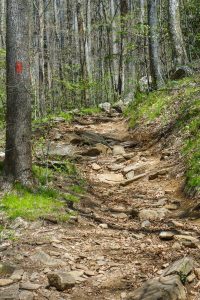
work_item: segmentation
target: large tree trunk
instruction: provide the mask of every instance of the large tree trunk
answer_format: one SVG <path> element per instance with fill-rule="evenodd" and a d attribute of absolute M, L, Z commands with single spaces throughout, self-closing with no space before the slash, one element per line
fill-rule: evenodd
<path fill-rule="evenodd" d="M 163 79 L 161 69 L 161 64 L 159 56 L 159 50 L 158 33 L 158 29 L 157 8 L 157 4 L 158 6 L 157 0 L 148 0 L 148 15 L 149 35 L 149 47 L 150 61 L 150 65 L 152 80 L 152 85 L 153 89 L 156 89 L 162 86 L 164 82 Z"/>
<path fill-rule="evenodd" d="M 121 25 L 120 44 L 120 48 L 119 67 L 119 71 L 118 82 L 117 91 L 120 96 L 124 91 L 125 71 L 124 61 L 124 57 L 125 37 L 126 26 L 127 20 L 126 22 L 126 17 L 128 13 L 128 4 L 127 0 L 120 0 L 120 20 Z"/>
<path fill-rule="evenodd" d="M 31 156 L 31 100 L 29 58 L 29 10 L 30 4 L 28 0 L 9 0 L 7 3 L 7 37 L 6 41 L 7 51 L 7 114 L 6 121 L 7 125 L 6 132 L 6 146 L 5 171 L 7 179 L 16 180 L 24 184 L 29 183 L 31 178 L 31 165 L 32 161 Z"/>
<path fill-rule="evenodd" d="M 4 26 L 5 22 L 4 23 L 5 19 L 5 0 L 1 0 L 0 3 L 0 48 L 4 48 L 5 46 L 5 32 L 4 28 L 5 30 Z"/>
<path fill-rule="evenodd" d="M 76 10 L 77 8 L 77 20 L 78 24 L 79 44 L 79 53 L 80 57 L 81 75 L 83 84 L 82 97 L 82 101 L 83 99 L 82 105 L 87 106 L 89 105 L 89 100 L 87 87 L 86 86 L 88 78 L 87 58 L 86 56 L 85 39 L 86 38 L 85 29 L 84 19 L 83 12 L 83 5 L 82 1 L 78 0 L 77 3 Z"/>
<path fill-rule="evenodd" d="M 179 4 L 179 0 L 169 0 L 169 27 L 171 38 L 173 51 L 174 63 L 175 67 L 182 65 L 184 65 L 188 63 L 188 59 L 187 54 L 184 43 L 181 27 L 180 17 Z"/>
<path fill-rule="evenodd" d="M 115 91 L 117 91 L 118 87 L 119 74 L 118 59 L 119 52 L 118 48 L 117 35 L 117 31 L 116 16 L 118 9 L 116 9 L 117 3 L 116 4 L 114 0 L 111 0 L 110 3 L 111 12 L 112 24 L 112 37 L 113 59 L 112 57 L 113 63 L 113 78 Z"/>

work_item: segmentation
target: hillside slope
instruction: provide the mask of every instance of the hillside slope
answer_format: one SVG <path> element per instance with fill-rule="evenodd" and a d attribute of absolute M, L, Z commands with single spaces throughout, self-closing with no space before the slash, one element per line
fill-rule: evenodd
<path fill-rule="evenodd" d="M 200 76 L 196 75 L 195 77 L 183 79 L 179 81 L 171 81 L 164 89 L 146 94 L 138 94 L 135 101 L 127 108 L 125 114 L 129 119 L 129 124 L 133 139 L 139 141 L 149 147 L 153 146 L 156 142 L 160 142 L 160 147 L 164 154 L 161 159 L 168 160 L 172 157 L 176 160 L 176 171 L 174 172 L 176 176 L 182 176 L 186 179 L 183 183 L 184 190 L 188 196 L 199 198 L 200 186 L 200 100 Z"/>

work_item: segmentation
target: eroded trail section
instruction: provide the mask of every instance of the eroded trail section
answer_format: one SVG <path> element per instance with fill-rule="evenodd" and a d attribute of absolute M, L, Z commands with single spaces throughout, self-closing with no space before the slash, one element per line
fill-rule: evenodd
<path fill-rule="evenodd" d="M 88 185 L 88 191 L 79 204 L 74 205 L 74 209 L 80 214 L 65 225 L 53 224 L 49 222 L 20 223 L 16 229 L 19 237 L 18 241 L 9 242 L 1 254 L 1 261 L 17 265 L 15 273 L 11 276 L 9 285 L 1 288 L 0 299 L 46 299 L 55 300 L 59 299 L 78 300 L 110 300 L 137 299 L 130 296 L 132 292 L 147 280 L 161 275 L 163 269 L 176 260 L 180 259 L 187 255 L 198 261 L 199 257 L 198 250 L 200 246 L 198 236 L 198 226 L 185 219 L 180 219 L 182 200 L 180 189 L 182 178 L 180 171 L 181 167 L 177 160 L 176 151 L 172 151 L 171 145 L 164 145 L 162 141 L 158 142 L 150 147 L 141 144 L 139 140 L 135 140 L 128 128 L 126 121 L 118 115 L 112 118 L 105 117 L 78 120 L 72 125 L 67 125 L 58 121 L 50 133 L 51 143 L 50 148 L 51 154 L 70 155 L 76 159 L 77 166 Z M 188 287 L 189 299 L 199 299 L 197 282 L 200 277 L 200 273 L 196 268 L 196 275 L 190 278 L 191 283 Z M 181 290 L 182 295 L 186 293 Z"/>

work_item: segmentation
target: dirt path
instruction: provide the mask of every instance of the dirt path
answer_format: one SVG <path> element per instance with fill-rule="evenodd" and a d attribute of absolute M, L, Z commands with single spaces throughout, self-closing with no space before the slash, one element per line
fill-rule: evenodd
<path fill-rule="evenodd" d="M 128 293 L 140 286 L 143 282 L 160 274 L 162 269 L 175 260 L 189 255 L 198 260 L 199 256 L 198 252 L 199 244 L 191 238 L 198 237 L 199 227 L 188 220 L 179 218 L 182 200 L 179 190 L 182 178 L 176 173 L 177 163 L 175 154 L 170 156 L 167 149 L 162 150 L 161 144 L 157 143 L 149 149 L 144 149 L 133 143 L 131 134 L 128 130 L 126 122 L 121 117 L 115 117 L 109 121 L 87 125 L 74 124 L 70 131 L 77 131 L 82 138 L 83 133 L 93 132 L 107 138 L 107 146 L 101 143 L 78 147 L 78 151 L 82 154 L 77 166 L 89 184 L 88 193 L 77 207 L 79 214 L 78 219 L 64 225 L 36 222 L 26 225 L 19 225 L 18 232 L 19 240 L 8 243 L 7 248 L 1 253 L 1 261 L 17 265 L 21 269 L 20 282 L 30 282 L 34 285 L 24 290 L 22 299 L 41 299 L 59 300 L 63 299 L 78 300 L 117 300 L 126 299 Z M 76 278 L 76 283 L 73 288 L 63 292 L 59 292 L 54 288 L 47 288 L 48 283 L 47 274 L 55 270 L 70 271 Z M 190 290 L 190 300 L 200 299 L 200 294 L 193 287 L 197 282 L 196 278 Z M 174 236 L 167 240 L 160 240 L 159 233 L 166 230 L 173 231 Z M 96 156 L 86 153 L 93 148 L 98 148 L 100 155 Z M 8 287 L 15 293 L 18 287 L 19 282 Z M 69 128 L 62 125 L 62 134 L 68 134 Z M 51 131 L 52 137 L 59 129 L 59 125 Z"/>

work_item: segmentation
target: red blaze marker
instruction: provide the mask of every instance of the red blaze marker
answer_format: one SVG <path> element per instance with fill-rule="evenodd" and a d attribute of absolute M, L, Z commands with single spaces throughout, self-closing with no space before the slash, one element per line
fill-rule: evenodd
<path fill-rule="evenodd" d="M 23 70 L 23 66 L 22 62 L 18 61 L 17 60 L 15 67 L 17 75 L 18 74 L 22 74 Z"/>

